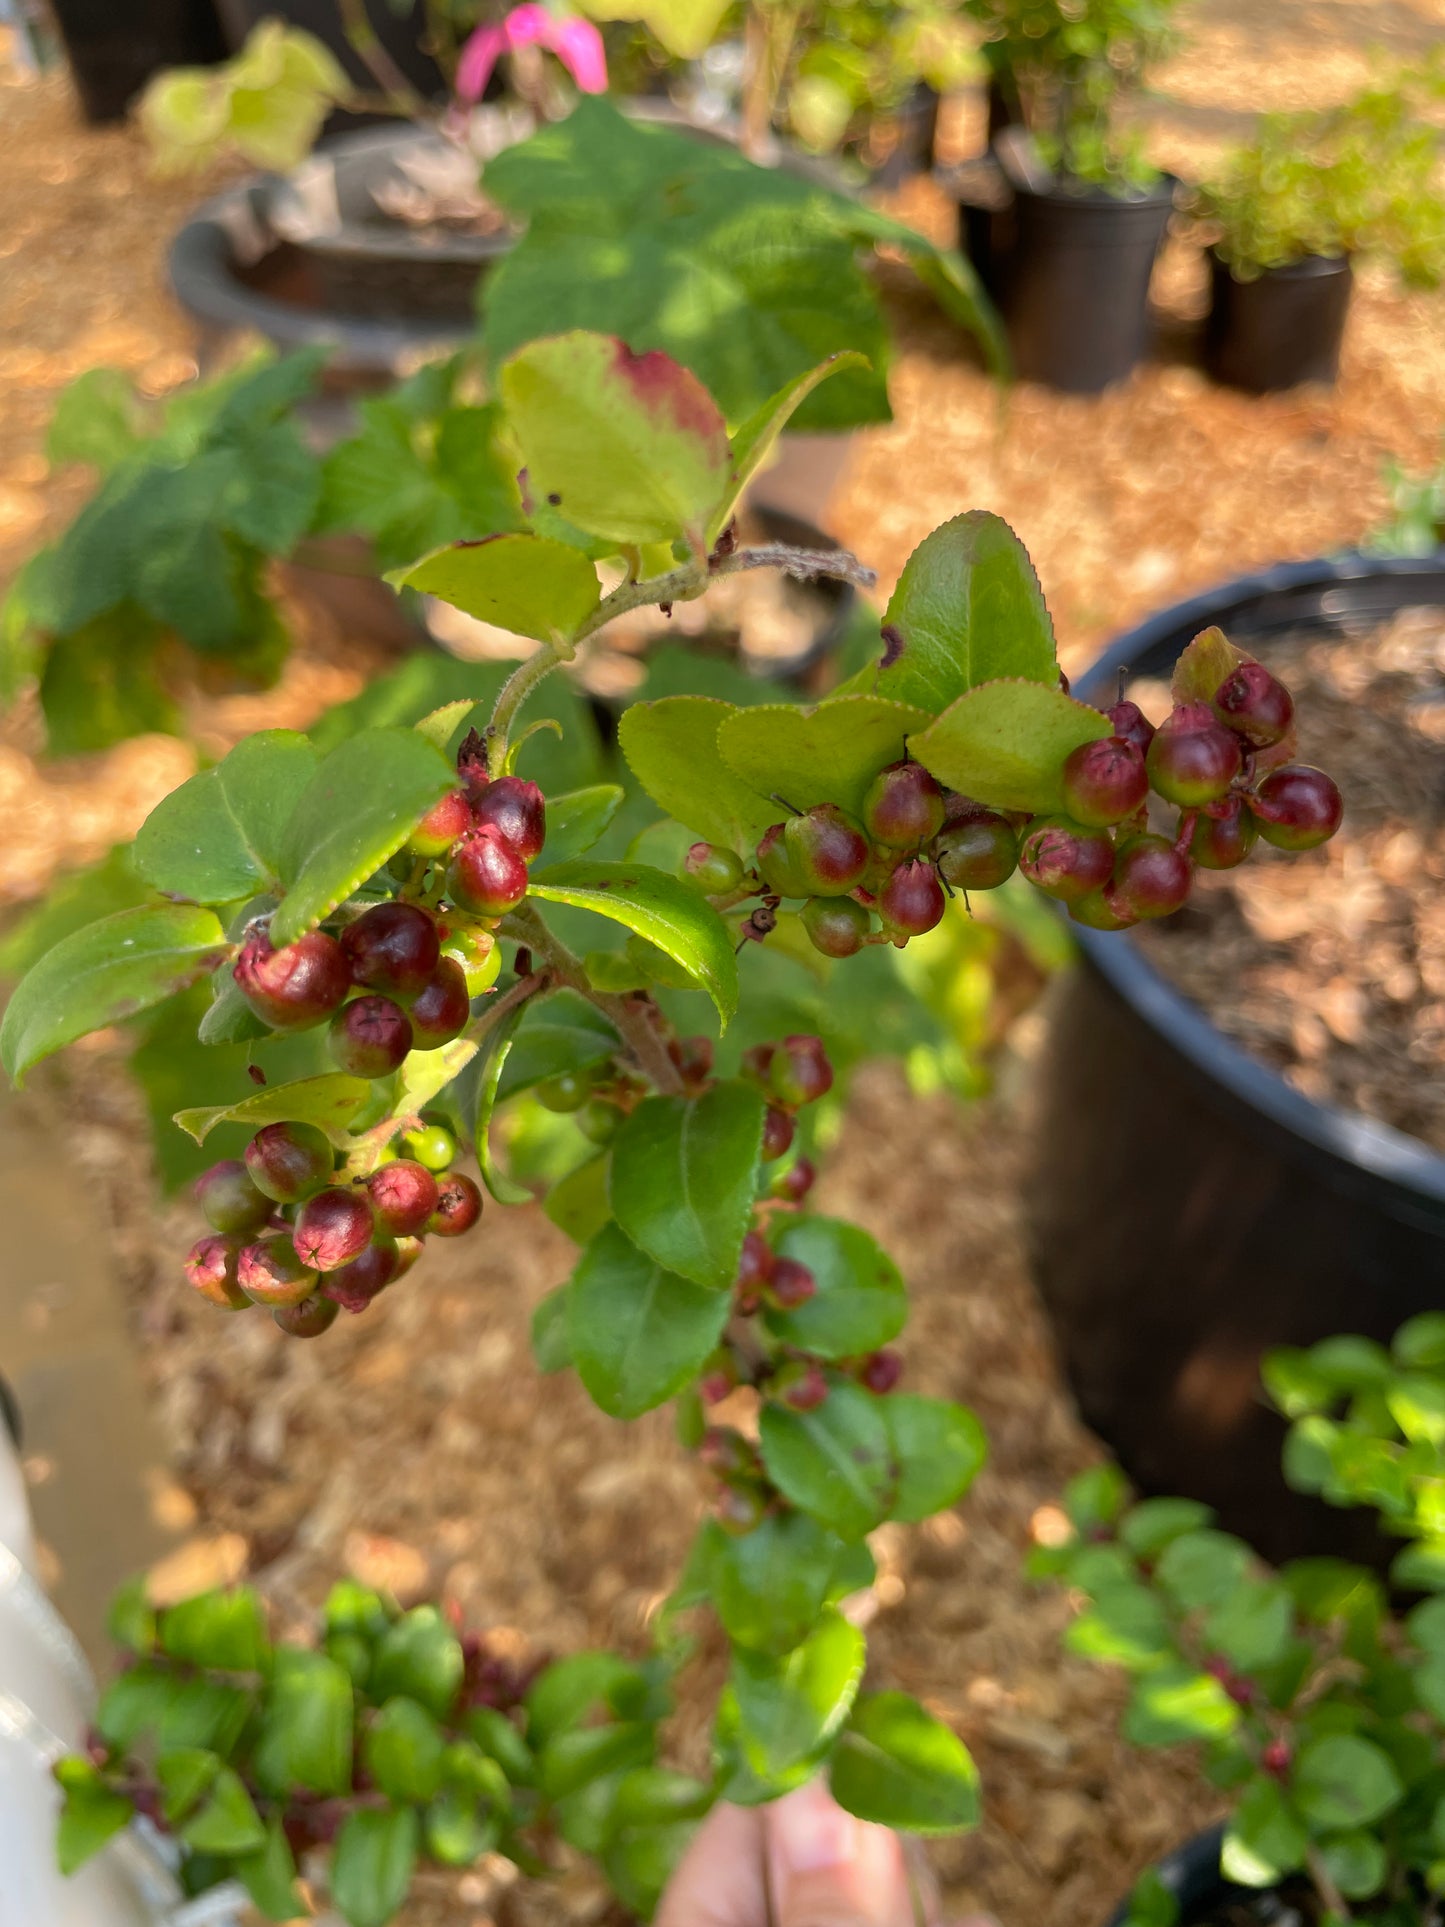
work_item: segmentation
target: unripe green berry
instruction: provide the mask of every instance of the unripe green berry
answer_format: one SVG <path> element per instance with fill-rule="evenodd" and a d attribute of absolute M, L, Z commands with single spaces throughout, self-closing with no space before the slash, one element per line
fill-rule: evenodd
<path fill-rule="evenodd" d="M 1147 750 L 1146 765 L 1149 783 L 1161 797 L 1183 808 L 1196 808 L 1224 797 L 1242 766 L 1240 738 L 1220 724 L 1207 703 L 1199 702 L 1178 706 L 1157 730 Z"/>
<path fill-rule="evenodd" d="M 874 841 L 890 848 L 914 850 L 930 840 L 944 823 L 944 794 L 935 779 L 919 764 L 904 759 L 880 770 L 865 795 L 862 811 L 863 827 Z"/>
<path fill-rule="evenodd" d="M 786 839 L 786 824 L 771 825 L 759 842 L 756 857 L 757 868 L 768 891 L 780 897 L 801 897 L 810 894 Z"/>
<path fill-rule="evenodd" d="M 283 1204 L 298 1202 L 329 1183 L 335 1161 L 331 1143 L 315 1125 L 299 1122 L 279 1122 L 261 1127 L 245 1150 L 245 1166 L 255 1186 L 270 1199 Z"/>
<path fill-rule="evenodd" d="M 933 851 L 939 874 L 948 886 L 966 891 L 986 891 L 998 887 L 1016 870 L 1018 858 L 1018 836 L 1008 820 L 996 812 L 981 810 L 976 814 L 949 822 L 934 840 Z"/>
<path fill-rule="evenodd" d="M 257 1230 L 267 1222 L 273 1208 L 272 1200 L 257 1187 L 243 1161 L 228 1158 L 209 1168 L 195 1183 L 195 1196 L 207 1220 L 215 1231 L 226 1234 L 243 1234 Z"/>
<path fill-rule="evenodd" d="M 844 896 L 861 882 L 868 869 L 871 852 L 861 825 L 835 804 L 822 804 L 788 820 L 784 828 L 784 842 L 807 895 L 829 897 Z"/>
<path fill-rule="evenodd" d="M 440 1124 L 424 1123 L 419 1129 L 404 1134 L 401 1140 L 401 1148 L 406 1157 L 414 1160 L 430 1172 L 439 1173 L 447 1170 L 457 1156 L 457 1142 L 451 1132 Z"/>
<path fill-rule="evenodd" d="M 814 947 L 828 957 L 843 958 L 856 954 L 863 946 L 871 928 L 870 914 L 862 905 L 847 897 L 812 897 L 805 905 L 801 914 L 802 924 Z"/>
<path fill-rule="evenodd" d="M 538 1084 L 534 1092 L 536 1099 L 544 1108 L 553 1112 L 565 1114 L 578 1112 L 590 1099 L 594 1086 L 594 1078 L 590 1071 L 563 1072 Z"/>
<path fill-rule="evenodd" d="M 704 842 L 695 842 L 687 851 L 682 864 L 682 875 L 704 895 L 724 895 L 736 890 L 743 881 L 743 865 L 732 849 Z"/>

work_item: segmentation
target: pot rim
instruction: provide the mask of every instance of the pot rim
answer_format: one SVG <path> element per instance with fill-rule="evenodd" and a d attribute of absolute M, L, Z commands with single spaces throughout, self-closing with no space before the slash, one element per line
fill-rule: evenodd
<path fill-rule="evenodd" d="M 1220 1857 L 1226 1826 L 1221 1822 L 1190 1838 L 1151 1866 L 1185 1911 L 1237 1892 L 1224 1878 L 1220 1870 Z M 1109 1927 L 1125 1927 L 1131 1911 L 1131 1901 L 1127 1896 L 1110 1920 Z"/>
<path fill-rule="evenodd" d="M 1131 211 L 1173 207 L 1177 193 L 1182 184 L 1178 176 L 1164 170 L 1156 182 L 1148 187 L 1115 194 L 1106 188 L 1088 184 L 1074 190 L 1058 185 L 1033 189 L 1011 179 L 1008 183 L 1012 193 L 1018 200 L 1036 202 L 1067 209 L 1086 209 L 1091 212 L 1114 208 Z"/>
<path fill-rule="evenodd" d="M 1144 1022 L 1209 1081 L 1222 1086 L 1244 1105 L 1338 1162 L 1357 1168 L 1434 1206 L 1445 1205 L 1445 1157 L 1402 1131 L 1358 1112 L 1309 1098 L 1227 1036 L 1146 958 L 1133 940 L 1070 925 L 1085 958 Z M 1380 617 L 1417 603 L 1445 604 L 1445 551 L 1426 557 L 1380 557 L 1357 552 L 1270 567 L 1166 607 L 1121 636 L 1094 662 L 1072 691 L 1080 700 L 1102 706 L 1113 700 L 1119 671 L 1146 671 L 1173 657 L 1200 630 L 1216 623 L 1228 632 L 1231 618 L 1280 599 L 1283 619 L 1244 634 L 1262 636 L 1313 617 L 1345 616 L 1352 607 L 1370 607 L 1350 591 L 1368 582 L 1420 582 L 1422 594 L 1382 597 L 1375 613 Z"/>
<path fill-rule="evenodd" d="M 1339 276 L 1351 276 L 1353 272 L 1352 257 L 1347 253 L 1336 256 L 1308 254 L 1277 266 L 1261 268 L 1258 273 L 1243 280 L 1220 254 L 1218 244 L 1212 244 L 1208 250 L 1212 269 L 1219 274 L 1226 274 L 1238 286 L 1252 286 L 1260 282 L 1294 279 L 1330 279 Z"/>

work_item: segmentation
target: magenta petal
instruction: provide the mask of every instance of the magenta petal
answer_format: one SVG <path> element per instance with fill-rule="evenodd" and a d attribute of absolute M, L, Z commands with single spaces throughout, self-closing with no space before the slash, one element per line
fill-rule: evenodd
<path fill-rule="evenodd" d="M 589 20 L 574 16 L 564 22 L 556 33 L 553 43 L 554 50 L 582 92 L 590 94 L 606 93 L 608 78 L 604 41 L 596 25 Z"/>
<path fill-rule="evenodd" d="M 478 29 L 469 37 L 459 57 L 455 80 L 455 90 L 458 98 L 470 105 L 480 101 L 498 59 L 508 45 L 505 28 L 495 25 L 488 25 Z"/>
<path fill-rule="evenodd" d="M 530 44 L 551 45 L 554 32 L 554 22 L 547 8 L 530 0 L 513 8 L 506 18 L 503 29 L 508 47 L 515 48 Z"/>

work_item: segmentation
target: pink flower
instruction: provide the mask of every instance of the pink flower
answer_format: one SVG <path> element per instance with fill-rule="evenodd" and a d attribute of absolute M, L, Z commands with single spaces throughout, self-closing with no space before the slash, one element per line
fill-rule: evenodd
<path fill-rule="evenodd" d="M 468 105 L 479 101 L 501 54 L 529 44 L 539 44 L 556 54 L 582 92 L 595 94 L 607 91 L 606 55 L 600 32 L 592 22 L 577 16 L 558 21 L 538 0 L 528 0 L 513 9 L 502 24 L 478 28 L 465 43 L 458 64 L 455 87 L 458 98 Z"/>

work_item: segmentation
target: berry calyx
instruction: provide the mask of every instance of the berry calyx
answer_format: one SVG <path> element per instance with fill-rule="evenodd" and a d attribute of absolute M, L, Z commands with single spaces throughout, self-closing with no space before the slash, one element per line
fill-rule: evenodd
<path fill-rule="evenodd" d="M 245 1166 L 255 1186 L 267 1197 L 281 1204 L 299 1202 L 329 1182 L 335 1162 L 331 1144 L 317 1126 L 299 1122 L 281 1122 L 261 1127 L 244 1151 Z"/>
<path fill-rule="evenodd" d="M 423 1230 L 437 1204 L 438 1184 L 432 1172 L 416 1160 L 400 1158 L 382 1166 L 368 1178 L 366 1188 L 377 1224 L 393 1237 L 414 1234 Z"/>
<path fill-rule="evenodd" d="M 489 826 L 498 832 L 525 863 L 530 863 L 540 853 L 545 841 L 545 800 L 539 787 L 533 782 L 514 776 L 502 776 L 489 783 L 472 798 L 472 811 L 479 827 Z"/>
<path fill-rule="evenodd" d="M 483 1203 L 481 1192 L 475 1183 L 464 1174 L 451 1172 L 438 1185 L 437 1203 L 427 1222 L 427 1233 L 445 1237 L 459 1236 L 473 1228 L 482 1213 Z"/>
<path fill-rule="evenodd" d="M 822 804 L 788 820 L 784 828 L 784 842 L 807 895 L 828 897 L 847 895 L 865 876 L 871 856 L 868 841 L 859 823 L 835 804 Z"/>
<path fill-rule="evenodd" d="M 814 1410 L 824 1403 L 828 1395 L 828 1383 L 821 1366 L 814 1360 L 789 1362 L 775 1374 L 771 1388 L 773 1395 L 789 1408 L 800 1413 Z"/>
<path fill-rule="evenodd" d="M 768 1079 L 771 1090 L 781 1104 L 794 1108 L 818 1101 L 833 1087 L 834 1073 L 821 1038 L 810 1034 L 796 1034 L 787 1036 L 773 1053 L 769 1066 Z"/>
<path fill-rule="evenodd" d="M 336 939 L 318 930 L 307 933 L 293 943 L 276 950 L 265 932 L 257 931 L 245 941 L 233 970 L 234 979 L 253 1012 L 274 1030 L 285 1031 L 306 1029 L 326 1019 L 343 1000 L 351 985 L 351 972 L 345 954 Z"/>
<path fill-rule="evenodd" d="M 225 1309 L 242 1309 L 250 1302 L 238 1281 L 238 1257 L 242 1247 L 239 1239 L 217 1235 L 202 1237 L 193 1245 L 184 1262 L 184 1270 L 188 1283 L 212 1304 Z"/>
<path fill-rule="evenodd" d="M 865 907 L 848 897 L 811 897 L 802 909 L 801 918 L 804 929 L 815 948 L 827 957 L 840 958 L 852 956 L 862 948 L 871 928 L 871 918 Z"/>
<path fill-rule="evenodd" d="M 298 1305 L 314 1292 L 318 1281 L 316 1269 L 304 1264 L 286 1236 L 278 1235 L 247 1245 L 239 1255 L 238 1276 L 241 1287 L 248 1300 L 272 1307 Z"/>
<path fill-rule="evenodd" d="M 454 847 L 447 875 L 447 893 L 450 899 L 476 915 L 494 918 L 505 915 L 521 902 L 527 891 L 527 867 L 521 855 L 495 827 L 488 825 L 468 831 Z"/>
<path fill-rule="evenodd" d="M 807 1302 L 816 1295 L 817 1285 L 815 1276 L 811 1270 L 800 1262 L 781 1255 L 775 1260 L 768 1288 L 770 1296 L 783 1309 L 793 1309 Z"/>
<path fill-rule="evenodd" d="M 1241 769 L 1242 757 L 1239 737 L 1219 723 L 1207 703 L 1199 702 L 1178 706 L 1156 731 L 1145 757 L 1150 786 L 1163 798 L 1184 808 L 1196 808 L 1224 797 Z"/>
<path fill-rule="evenodd" d="M 773 1179 L 769 1188 L 770 1195 L 777 1200 L 796 1204 L 802 1202 L 813 1188 L 817 1178 L 817 1170 L 812 1160 L 802 1155 L 786 1170 Z"/>
<path fill-rule="evenodd" d="M 1188 898 L 1192 882 L 1192 865 L 1167 837 L 1143 833 L 1130 839 L 1119 851 L 1111 881 L 1103 889 L 1104 898 L 1117 915 L 1143 920 L 1167 916 L 1178 910 Z"/>
<path fill-rule="evenodd" d="M 926 859 L 917 858 L 895 866 L 878 896 L 878 914 L 889 932 L 909 937 L 921 935 L 936 927 L 946 912 L 946 895 L 932 863 Z"/>
<path fill-rule="evenodd" d="M 795 1132 L 795 1122 L 789 1112 L 771 1104 L 765 1113 L 761 1152 L 762 1161 L 771 1162 L 784 1155 L 791 1147 Z"/>
<path fill-rule="evenodd" d="M 986 891 L 1000 886 L 1016 870 L 1018 859 L 1018 838 L 1011 824 L 997 812 L 981 810 L 946 824 L 934 841 L 933 852 L 939 875 L 948 886 L 966 891 Z"/>
<path fill-rule="evenodd" d="M 1236 867 L 1246 860 L 1259 835 L 1259 825 L 1242 796 L 1230 795 L 1220 802 L 1209 806 L 1199 814 L 1190 837 L 1189 854 L 1198 866 L 1208 870 L 1221 871 Z"/>
<path fill-rule="evenodd" d="M 404 1135 L 401 1140 L 401 1151 L 432 1173 L 446 1172 L 457 1156 L 457 1142 L 452 1133 L 443 1125 L 425 1122 L 421 1127 Z"/>
<path fill-rule="evenodd" d="M 705 895 L 727 894 L 737 889 L 743 881 L 743 866 L 736 854 L 729 848 L 700 841 L 690 846 L 683 859 L 682 874 Z"/>
<path fill-rule="evenodd" d="M 471 1014 L 465 970 L 453 959 L 443 956 L 428 983 L 413 1000 L 409 1015 L 412 1049 L 433 1050 L 453 1041 L 465 1027 Z"/>
<path fill-rule="evenodd" d="M 321 1286 L 321 1294 L 353 1315 L 360 1312 L 395 1278 L 397 1265 L 397 1247 L 388 1237 L 372 1240 L 353 1260 L 331 1272 Z"/>
<path fill-rule="evenodd" d="M 903 1360 L 899 1352 L 889 1349 L 881 1349 L 871 1354 L 864 1360 L 860 1373 L 860 1381 L 869 1390 L 879 1395 L 885 1395 L 894 1389 L 901 1379 L 904 1368 Z"/>
<path fill-rule="evenodd" d="M 1102 886 L 1112 874 L 1115 854 L 1110 839 L 1100 831 L 1087 829 L 1060 815 L 1037 817 L 1025 828 L 1019 847 L 1019 868 L 1025 877 L 1048 896 L 1074 904 Z"/>
<path fill-rule="evenodd" d="M 363 1192 L 332 1187 L 315 1194 L 300 1208 L 292 1236 L 293 1247 L 303 1264 L 324 1274 L 336 1271 L 360 1255 L 373 1238 L 374 1221 L 370 1207 Z"/>
<path fill-rule="evenodd" d="M 338 1305 L 317 1293 L 293 1306 L 276 1308 L 272 1315 L 277 1327 L 290 1336 L 304 1339 L 317 1337 L 330 1328 L 339 1314 Z"/>
<path fill-rule="evenodd" d="M 768 827 L 758 845 L 756 859 L 757 868 L 768 891 L 778 897 L 802 897 L 810 894 L 791 849 L 786 840 L 786 824 L 779 823 Z"/>
<path fill-rule="evenodd" d="M 359 986 L 405 1000 L 415 996 L 431 978 L 440 957 L 440 940 L 434 920 L 417 905 L 395 901 L 373 905 L 343 931 L 340 940 L 354 982 Z"/>
<path fill-rule="evenodd" d="M 1289 691 L 1262 663 L 1250 661 L 1241 664 L 1222 682 L 1209 704 L 1217 719 L 1255 748 L 1270 747 L 1282 740 L 1292 725 L 1295 705 Z"/>
<path fill-rule="evenodd" d="M 923 766 L 905 759 L 887 766 L 874 779 L 865 796 L 862 811 L 863 827 L 874 841 L 892 848 L 916 849 L 936 835 L 945 820 L 942 788 Z"/>
<path fill-rule="evenodd" d="M 333 1059 L 341 1070 L 362 1079 L 379 1079 L 397 1069 L 413 1046 L 413 1027 L 404 1010 L 389 997 L 373 993 L 350 1001 L 333 1015 L 329 1029 L 328 1044 Z"/>
<path fill-rule="evenodd" d="M 242 1160 L 226 1159 L 212 1166 L 195 1182 L 194 1195 L 207 1221 L 216 1232 L 226 1234 L 244 1234 L 258 1229 L 268 1221 L 273 1207 L 271 1199 L 258 1189 Z"/>
<path fill-rule="evenodd" d="M 1249 798 L 1249 806 L 1258 821 L 1260 835 L 1275 848 L 1295 852 L 1312 849 L 1329 840 L 1339 828 L 1343 817 L 1343 801 L 1337 785 L 1325 772 L 1307 765 L 1291 765 L 1272 772 Z"/>
<path fill-rule="evenodd" d="M 459 789 L 444 797 L 427 812 L 408 841 L 408 849 L 416 855 L 432 857 L 444 854 L 473 824 L 472 810 L 465 792 Z"/>
<path fill-rule="evenodd" d="M 1142 753 L 1146 753 L 1156 731 L 1136 703 L 1126 699 L 1122 699 L 1104 712 L 1115 736 L 1131 744 Z"/>
<path fill-rule="evenodd" d="M 1080 745 L 1066 758 L 1060 778 L 1066 814 L 1085 827 L 1107 827 L 1121 822 L 1136 812 L 1147 798 L 1149 783 L 1144 756 L 1134 744 L 1121 737 L 1113 736 Z"/>

